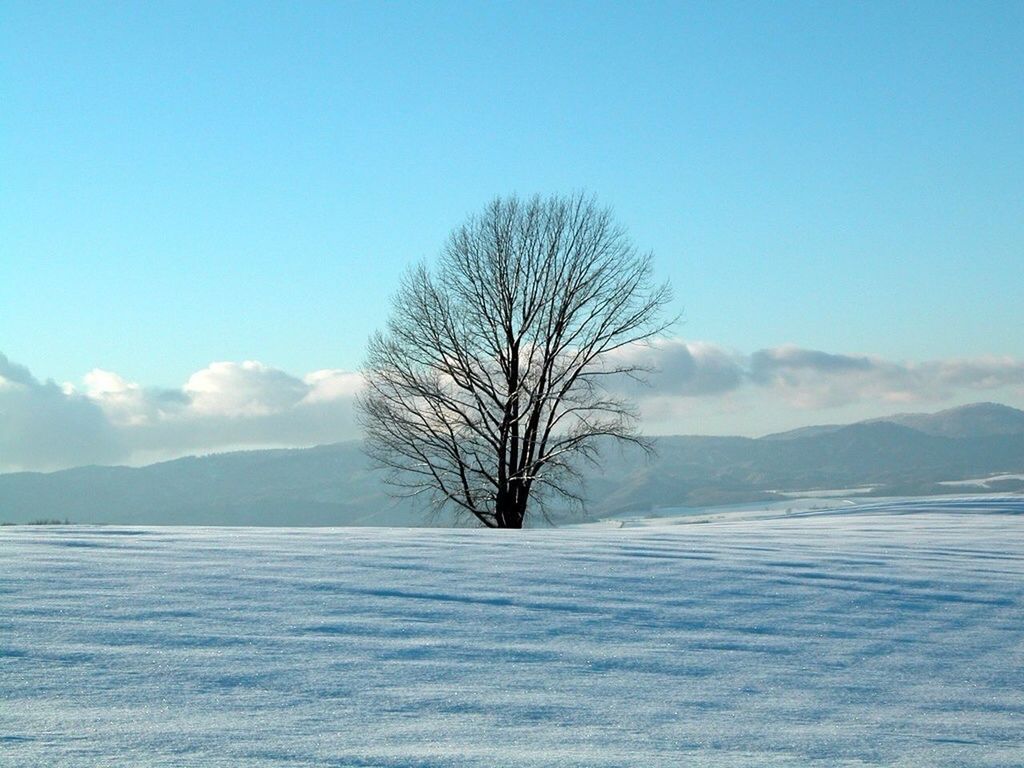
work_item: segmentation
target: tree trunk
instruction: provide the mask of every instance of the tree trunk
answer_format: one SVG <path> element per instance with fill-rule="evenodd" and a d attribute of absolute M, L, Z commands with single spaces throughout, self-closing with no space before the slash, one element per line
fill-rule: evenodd
<path fill-rule="evenodd" d="M 522 506 L 516 502 L 514 495 L 506 491 L 499 491 L 495 500 L 495 523 L 498 528 L 519 529 L 523 527 L 524 516 Z"/>

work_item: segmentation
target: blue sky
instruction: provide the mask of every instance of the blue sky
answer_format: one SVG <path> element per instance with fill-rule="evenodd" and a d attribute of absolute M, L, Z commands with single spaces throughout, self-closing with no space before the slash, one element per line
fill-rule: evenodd
<path fill-rule="evenodd" d="M 1018 3 L 687 3 L 158 4 L 5 2 L 0 14 L 0 352 L 39 379 L 77 383 L 97 368 L 149 388 L 177 388 L 212 362 L 256 360 L 299 377 L 323 369 L 354 370 L 405 265 L 436 253 L 449 231 L 496 194 L 587 190 L 612 207 L 639 246 L 655 252 L 657 271 L 672 281 L 685 322 L 677 333 L 745 355 L 782 345 L 912 364 L 979 357 L 1023 358 L 1024 168 L 1024 6 Z M 735 431 L 757 431 L 740 416 L 721 422 Z M 1018 386 L 1001 396 L 1024 404 Z"/>

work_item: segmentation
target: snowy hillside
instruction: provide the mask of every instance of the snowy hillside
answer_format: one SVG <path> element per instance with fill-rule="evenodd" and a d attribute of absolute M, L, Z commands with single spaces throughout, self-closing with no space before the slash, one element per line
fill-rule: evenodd
<path fill-rule="evenodd" d="M 664 519 L 647 525 L 515 532 L 419 529 L 261 529 L 22 527 L 0 528 L 0 761 L 5 766 L 762 766 L 1018 766 L 1024 763 L 1024 497 L 990 496 L 862 506 L 753 519 L 722 517 L 702 525 Z"/>

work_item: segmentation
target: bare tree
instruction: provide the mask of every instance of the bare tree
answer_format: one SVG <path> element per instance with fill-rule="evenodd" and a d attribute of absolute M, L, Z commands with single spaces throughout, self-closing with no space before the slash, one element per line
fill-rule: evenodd
<path fill-rule="evenodd" d="M 580 195 L 542 199 L 499 198 L 451 234 L 434 270 L 422 264 L 406 274 L 397 293 L 386 330 L 372 337 L 364 370 L 366 388 L 358 403 L 369 454 L 388 470 L 387 481 L 402 495 L 425 495 L 435 507 L 452 505 L 492 528 L 521 528 L 534 509 L 544 512 L 548 498 L 581 501 L 574 484 L 580 459 L 595 461 L 599 439 L 607 437 L 647 445 L 636 430 L 636 414 L 631 404 L 608 391 L 609 377 L 642 377 L 645 372 L 615 351 L 649 340 L 667 328 L 660 315 L 670 296 L 668 285 L 652 282 L 651 256 L 639 253 L 607 209 L 598 207 L 592 198 Z"/>

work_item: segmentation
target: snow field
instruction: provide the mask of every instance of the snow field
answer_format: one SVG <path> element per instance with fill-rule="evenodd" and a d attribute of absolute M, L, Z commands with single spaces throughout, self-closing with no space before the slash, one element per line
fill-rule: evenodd
<path fill-rule="evenodd" d="M 1024 498 L 974 497 L 858 506 L 758 520 L 720 519 L 710 523 L 509 532 L 421 529 L 290 529 L 30 527 L 0 528 L 0 766 L 809 766 L 1024 766 Z"/>

